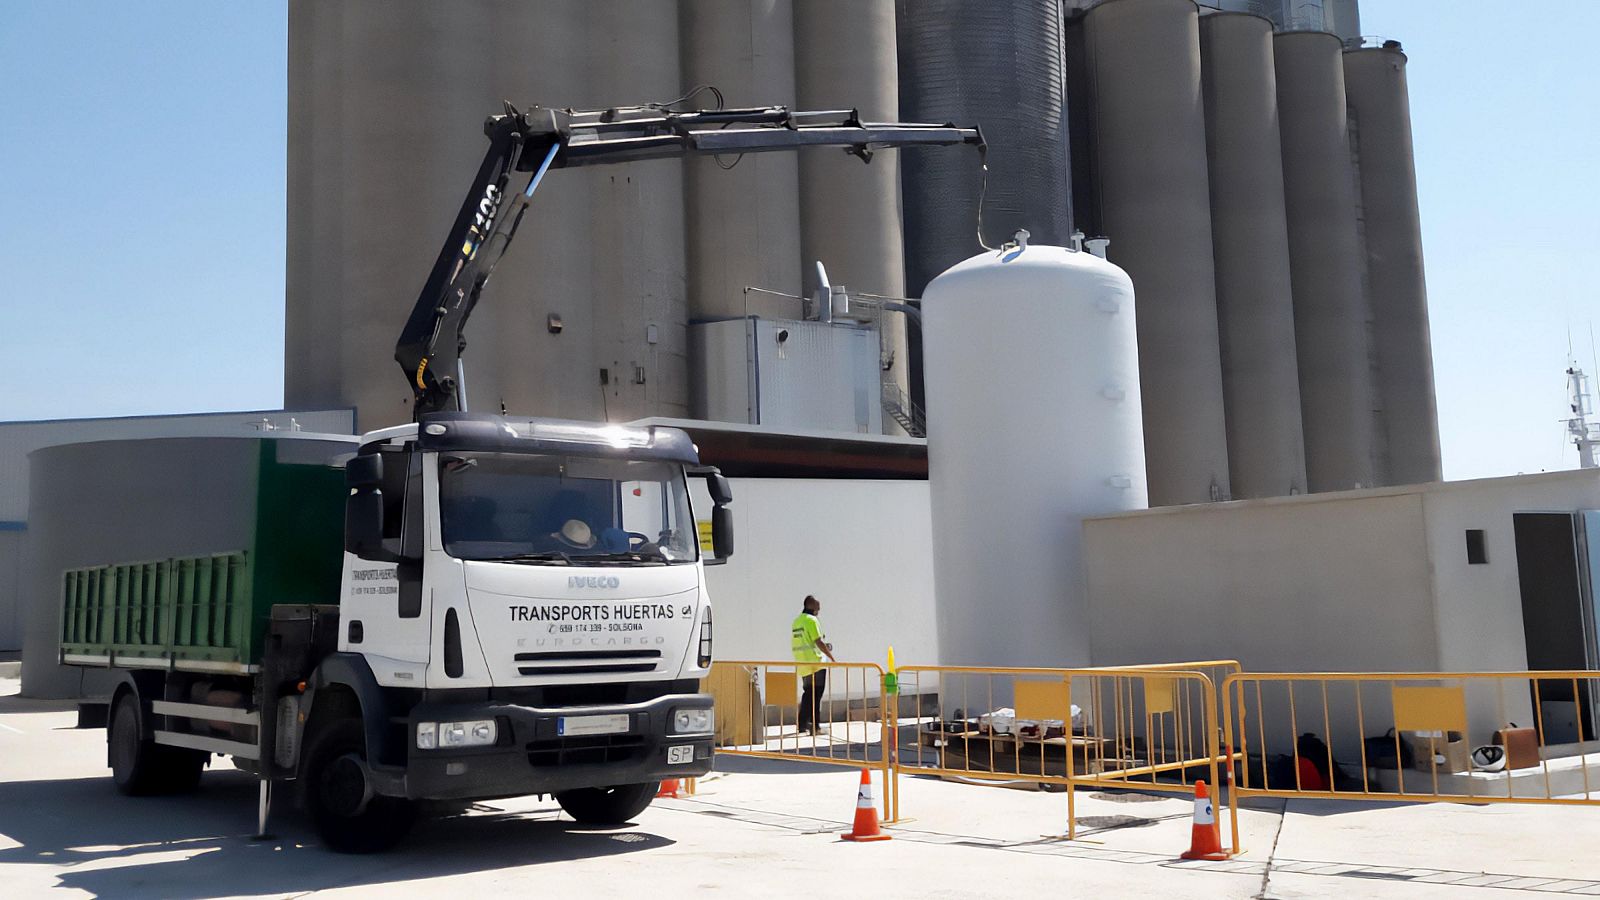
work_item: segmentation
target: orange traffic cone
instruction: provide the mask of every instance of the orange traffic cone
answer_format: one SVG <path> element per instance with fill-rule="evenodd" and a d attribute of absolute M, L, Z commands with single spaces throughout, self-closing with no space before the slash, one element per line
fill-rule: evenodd
<path fill-rule="evenodd" d="M 1191 848 L 1180 856 L 1184 859 L 1197 860 L 1222 860 L 1230 858 L 1222 849 L 1213 806 L 1209 797 L 1209 791 L 1205 781 L 1196 781 L 1191 844 Z"/>
<path fill-rule="evenodd" d="M 663 797 L 675 799 L 680 798 L 680 781 L 677 779 L 666 779 L 661 782 L 655 797 L 659 798 Z"/>
<path fill-rule="evenodd" d="M 861 842 L 890 840 L 891 836 L 880 832 L 878 815 L 872 798 L 870 773 L 868 769 L 862 768 L 853 827 L 850 833 L 842 836 L 843 840 Z"/>

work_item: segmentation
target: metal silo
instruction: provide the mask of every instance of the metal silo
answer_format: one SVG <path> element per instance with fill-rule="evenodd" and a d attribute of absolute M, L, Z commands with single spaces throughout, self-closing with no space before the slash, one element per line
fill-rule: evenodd
<path fill-rule="evenodd" d="M 959 665 L 1083 666 L 1090 663 L 1088 600 L 1081 563 L 1081 520 L 1147 506 L 1134 286 L 1123 271 L 1089 253 L 1032 244 L 1024 248 L 979 254 L 936 277 L 924 294 L 929 414 L 929 482 L 940 663 Z M 1004 552 L 985 552 L 999 540 Z"/>
<path fill-rule="evenodd" d="M 1363 250 L 1358 231 L 1356 199 L 1349 149 L 1341 43 L 1335 35 L 1315 32 L 1282 33 L 1273 38 L 1293 289 L 1296 341 L 1309 490 L 1320 492 L 1378 485 L 1367 305 L 1362 283 Z"/>
<path fill-rule="evenodd" d="M 1085 24 L 1089 90 L 1093 99 L 1095 190 L 1112 261 L 1128 272 L 1139 295 L 1138 334 L 1150 503 L 1154 506 L 1210 501 L 1231 496 L 1215 287 L 1197 8 L 1191 0 L 1110 0 L 1087 12 Z"/>
<path fill-rule="evenodd" d="M 1397 45 L 1346 52 L 1343 58 L 1349 105 L 1355 128 L 1354 144 L 1362 210 L 1378 372 L 1376 385 L 1386 439 L 1388 482 L 1399 485 L 1441 480 L 1441 460 L 1412 137 L 1404 54 Z"/>
<path fill-rule="evenodd" d="M 1306 492 L 1306 475 L 1295 342 L 1294 317 L 1270 20 L 1253 15 L 1224 13 L 1202 17 L 1200 24 L 1210 181 L 1212 237 L 1231 481 L 1234 497 L 1249 498 Z"/>
<path fill-rule="evenodd" d="M 792 153 L 750 155 L 739 160 L 696 157 L 684 160 L 685 172 L 689 315 L 693 319 L 715 319 L 746 315 L 744 287 L 753 286 L 799 295 L 801 288 L 800 222 L 797 157 Z M 719 88 L 728 107 L 795 103 L 793 10 L 790 0 L 698 0 L 680 5 L 682 87 L 685 92 L 701 84 Z M 710 106 L 715 98 L 708 90 L 690 99 L 693 105 Z M 784 314 L 798 316 L 797 304 Z M 762 304 L 756 311 L 768 311 L 771 304 Z"/>
<path fill-rule="evenodd" d="M 948 0 L 899 0 L 901 114 L 913 121 L 977 123 L 987 140 L 989 170 L 984 210 L 984 228 L 988 242 L 994 245 L 1026 227 L 1035 243 L 1065 245 L 1072 232 L 1061 11 L 1057 2 L 1017 2 L 994 5 Z M 912 149 L 903 152 L 908 287 L 915 295 L 937 274 L 978 252 L 977 202 L 984 177 L 971 154 Z"/>
<path fill-rule="evenodd" d="M 817 287 L 813 261 L 824 262 L 831 282 L 851 289 L 899 297 L 905 294 L 898 152 L 879 152 L 867 165 L 835 148 L 804 150 L 799 153 L 802 273 L 807 291 Z M 794 7 L 795 82 L 798 106 L 809 110 L 856 108 L 865 121 L 891 121 L 900 119 L 894 0 L 803 0 Z M 910 384 L 906 326 L 903 316 L 891 314 L 882 317 L 883 347 L 893 358 L 883 360 L 900 391 L 908 393 Z"/>

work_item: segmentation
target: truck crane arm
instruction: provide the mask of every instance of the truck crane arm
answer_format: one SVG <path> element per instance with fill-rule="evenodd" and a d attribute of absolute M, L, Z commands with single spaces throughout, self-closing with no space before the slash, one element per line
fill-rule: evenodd
<path fill-rule="evenodd" d="M 862 122 L 855 110 L 797 112 L 783 107 L 677 111 L 657 106 L 580 111 L 533 107 L 523 112 L 508 104 L 504 114 L 490 117 L 484 125 L 489 147 L 396 346 L 395 356 L 414 394 L 414 416 L 466 408 L 460 380 L 460 360 L 465 347 L 463 329 L 498 260 L 503 256 L 547 170 L 699 155 L 734 155 L 836 145 L 868 163 L 876 148 L 918 145 L 973 145 L 983 153 L 985 146 L 979 129 L 950 125 Z M 513 197 L 506 194 L 514 179 L 519 182 Z"/>

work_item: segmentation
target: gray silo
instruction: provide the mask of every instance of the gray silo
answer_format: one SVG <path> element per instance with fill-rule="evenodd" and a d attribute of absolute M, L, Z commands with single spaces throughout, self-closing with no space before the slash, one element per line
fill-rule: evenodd
<path fill-rule="evenodd" d="M 1306 474 L 1295 341 L 1294 315 L 1270 20 L 1255 15 L 1224 13 L 1201 17 L 1200 26 L 1209 167 L 1213 250 L 1231 481 L 1234 497 L 1251 498 L 1306 492 Z"/>
<path fill-rule="evenodd" d="M 1340 39 L 1328 33 L 1298 32 L 1277 34 L 1274 46 L 1287 215 L 1307 474 L 1310 490 L 1318 492 L 1378 485 L 1367 306 L 1362 283 L 1363 250 L 1356 215 L 1356 195 L 1351 166 Z"/>
<path fill-rule="evenodd" d="M 898 3 L 902 114 L 914 121 L 977 123 L 988 144 L 989 169 L 983 222 L 986 241 L 995 246 L 1025 227 L 1035 243 L 1065 245 L 1072 230 L 1065 84 L 1063 73 L 1063 23 L 1057 2 L 1020 2 L 992 5 L 950 0 L 902 0 Z M 972 154 L 913 148 L 903 152 L 905 199 L 907 280 L 913 295 L 945 269 L 979 252 L 976 212 L 983 174 Z"/>
<path fill-rule="evenodd" d="M 1215 287 L 1197 8 L 1191 0 L 1110 0 L 1088 11 L 1085 21 L 1089 90 L 1093 98 L 1095 193 L 1112 260 L 1131 275 L 1136 294 L 1149 495 L 1151 506 L 1211 501 L 1231 496 Z"/>
<path fill-rule="evenodd" d="M 679 91 L 677 4 L 562 0 L 528 5 L 472 0 L 444 5 L 416 0 L 382 4 L 331 4 L 292 0 L 289 10 L 289 234 L 286 318 L 286 402 L 291 405 L 355 404 L 361 429 L 410 420 L 409 397 L 391 350 L 487 145 L 480 126 L 504 98 L 520 104 L 591 106 L 673 98 Z M 467 381 L 471 404 L 491 410 L 503 402 L 520 413 L 613 419 L 688 411 L 682 167 L 673 160 L 552 174 L 468 327 Z"/>
<path fill-rule="evenodd" d="M 410 420 L 410 393 L 391 357 L 392 348 L 485 147 L 481 133 L 488 64 L 465 37 L 482 32 L 484 8 L 471 5 L 448 11 L 430 3 L 410 2 L 388 6 L 296 2 L 290 8 L 286 307 L 285 398 L 288 405 L 354 405 L 359 427 L 375 427 Z"/>
<path fill-rule="evenodd" d="M 683 168 L 681 160 L 667 159 L 594 169 L 591 175 L 593 290 L 596 358 L 607 372 L 600 416 L 609 421 L 625 421 L 653 415 L 681 417 L 689 415 L 688 319 Z M 681 94 L 677 2 L 636 3 L 631 0 L 589 0 L 583 10 L 592 17 L 593 29 L 588 37 L 589 77 L 602 99 L 596 106 L 672 100 Z"/>
<path fill-rule="evenodd" d="M 907 288 L 911 296 L 918 297 L 929 280 L 979 251 L 978 198 L 985 193 L 983 225 L 986 241 L 995 246 L 1025 227 L 1036 243 L 1065 245 L 1072 230 L 1066 86 L 1063 69 L 1063 24 L 1061 8 L 1049 0 L 991 5 L 949 0 L 901 0 L 897 3 L 901 112 L 911 121 L 976 123 L 988 143 L 987 188 L 979 161 L 971 152 L 950 153 L 936 148 L 902 150 Z M 924 361 L 913 375 L 919 383 Z M 920 354 L 920 343 L 913 341 L 913 352 Z"/>
<path fill-rule="evenodd" d="M 814 262 L 824 263 L 831 282 L 858 291 L 899 297 L 905 294 L 899 151 L 878 152 L 868 165 L 836 148 L 802 150 L 799 155 L 802 274 L 807 292 L 817 287 Z M 856 108 L 865 121 L 892 121 L 900 119 L 894 0 L 801 0 L 794 8 L 795 84 L 798 106 L 812 110 Z M 892 314 L 882 318 L 884 364 L 901 392 L 910 391 L 908 331 L 903 316 Z M 898 429 L 885 417 L 886 430 Z"/>
<path fill-rule="evenodd" d="M 1441 480 L 1441 459 L 1412 137 L 1405 55 L 1397 46 L 1346 51 L 1343 58 L 1349 106 L 1354 122 L 1354 147 L 1363 216 L 1378 379 L 1376 386 L 1386 440 L 1388 482 L 1399 485 Z"/>
<path fill-rule="evenodd" d="M 776 153 L 724 159 L 697 156 L 685 160 L 689 316 L 697 321 L 746 315 L 744 287 L 751 286 L 797 295 L 802 290 L 798 161 L 794 154 Z M 685 92 L 701 84 L 719 88 L 727 106 L 795 105 L 794 16 L 791 0 L 698 0 L 680 5 L 682 87 Z M 710 106 L 715 98 L 708 90 L 689 99 L 685 105 Z M 763 303 L 753 309 L 765 312 L 771 304 Z M 797 306 L 785 313 L 797 316 Z"/>
<path fill-rule="evenodd" d="M 592 169 L 556 173 L 544 181 L 511 251 L 502 260 L 466 331 L 470 346 L 466 359 L 469 401 L 478 408 L 496 412 L 502 403 L 511 411 L 597 419 L 603 413 L 594 340 L 598 321 L 593 295 L 593 273 L 596 265 L 590 183 L 598 174 Z M 605 102 L 589 79 L 586 42 L 593 25 L 586 5 L 574 0 L 560 0 L 553 4 L 494 4 L 492 33 L 484 36 L 498 98 L 521 104 L 587 105 Z M 552 315 L 562 324 L 559 335 L 549 331 Z"/>

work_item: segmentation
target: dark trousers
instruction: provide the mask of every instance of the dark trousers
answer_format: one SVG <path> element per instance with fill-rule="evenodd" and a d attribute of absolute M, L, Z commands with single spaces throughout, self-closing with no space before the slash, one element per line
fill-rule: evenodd
<path fill-rule="evenodd" d="M 801 677 L 803 688 L 798 715 L 798 728 L 802 731 L 812 728 L 817 720 L 818 712 L 818 704 L 826 690 L 827 669 L 818 669 L 814 673 Z"/>

